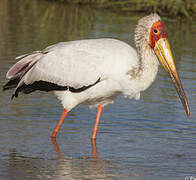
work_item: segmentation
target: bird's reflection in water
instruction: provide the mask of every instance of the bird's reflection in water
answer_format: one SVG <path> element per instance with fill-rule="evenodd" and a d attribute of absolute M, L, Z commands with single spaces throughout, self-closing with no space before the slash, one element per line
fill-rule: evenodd
<path fill-rule="evenodd" d="M 74 168 L 75 175 L 74 176 L 79 178 L 79 175 L 80 177 L 83 173 L 84 178 L 91 178 L 95 179 L 100 178 L 104 178 L 105 176 L 103 170 L 103 162 L 99 158 L 96 144 L 96 140 L 93 140 L 92 138 L 91 143 L 92 151 L 90 156 L 79 158 L 77 163 L 80 164 L 79 169 L 77 167 L 77 170 Z M 54 146 L 54 149 L 56 153 L 58 158 L 60 161 L 58 170 L 59 170 L 58 172 L 61 177 L 63 177 L 63 173 L 65 176 L 65 169 L 68 170 L 67 167 L 68 167 L 69 159 L 67 163 L 67 161 L 64 157 L 56 140 L 56 138 L 51 138 L 52 142 Z M 72 175 L 73 171 L 72 170 L 74 169 L 70 169 L 70 173 L 67 173 L 67 175 Z M 72 176 L 69 177 L 72 178 L 70 177 L 74 178 Z M 77 165 L 75 166 L 76 168 L 77 166 Z M 77 173 L 77 176 L 75 176 L 76 175 Z"/>
<path fill-rule="evenodd" d="M 10 150 L 9 158 L 9 162 L 7 166 L 7 172 L 9 179 L 13 180 L 24 179 L 22 180 L 31 179 L 54 179 L 58 180 L 65 179 L 93 179 L 106 179 L 106 174 L 103 169 L 106 165 L 107 161 L 103 161 L 99 159 L 96 146 L 96 141 L 92 141 L 92 155 L 84 157 L 75 158 L 71 158 L 62 153 L 56 139 L 51 138 L 57 158 L 46 159 L 39 157 L 27 157 L 19 153 L 14 149 Z"/>
<path fill-rule="evenodd" d="M 91 139 L 92 154 L 91 152 L 91 155 L 93 155 L 88 157 L 94 159 L 99 159 L 97 148 L 96 144 L 96 140 L 95 139 Z M 63 158 L 63 156 L 61 152 L 60 148 L 56 140 L 56 138 L 51 137 L 51 140 L 54 146 L 54 149 L 57 154 L 58 158 Z"/>
<path fill-rule="evenodd" d="M 14 149 L 10 150 L 8 162 L 10 162 L 6 165 L 6 175 L 7 179 L 13 180 L 42 179 L 69 180 L 73 179 L 77 180 L 86 179 L 126 179 L 133 179 L 138 176 L 143 176 L 144 170 L 143 168 L 139 168 L 133 164 L 129 164 L 129 174 L 120 173 L 116 173 L 119 169 L 121 167 L 112 160 L 106 160 L 99 157 L 95 139 L 91 143 L 92 147 L 92 151 L 88 150 L 91 155 L 75 158 L 66 155 L 66 153 L 61 150 L 56 140 L 57 139 L 52 139 L 52 149 L 49 159 L 43 156 L 44 154 L 38 157 L 22 155 Z"/>

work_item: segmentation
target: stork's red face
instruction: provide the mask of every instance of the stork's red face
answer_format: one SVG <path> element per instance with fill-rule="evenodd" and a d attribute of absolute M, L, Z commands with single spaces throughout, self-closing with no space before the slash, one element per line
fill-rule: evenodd
<path fill-rule="evenodd" d="M 164 24 L 159 20 L 160 21 L 158 21 L 152 25 L 150 33 L 150 45 L 152 48 L 153 50 L 155 46 L 155 45 L 160 38 L 168 38 L 167 31 L 167 30 Z"/>
<path fill-rule="evenodd" d="M 188 117 L 190 113 L 188 102 L 182 85 L 178 74 L 176 68 L 175 64 L 170 47 L 168 40 L 167 31 L 165 25 L 159 20 L 152 25 L 150 32 L 149 39 L 149 43 L 151 47 L 154 51 L 157 57 L 163 66 L 166 71 L 167 72 L 168 72 L 175 87 L 178 93 L 185 110 L 187 114 Z"/>

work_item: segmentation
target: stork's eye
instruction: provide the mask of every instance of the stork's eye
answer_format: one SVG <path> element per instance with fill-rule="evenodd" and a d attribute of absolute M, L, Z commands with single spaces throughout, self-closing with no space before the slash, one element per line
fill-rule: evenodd
<path fill-rule="evenodd" d="M 154 29 L 154 33 L 157 34 L 158 32 L 158 30 L 156 29 Z"/>

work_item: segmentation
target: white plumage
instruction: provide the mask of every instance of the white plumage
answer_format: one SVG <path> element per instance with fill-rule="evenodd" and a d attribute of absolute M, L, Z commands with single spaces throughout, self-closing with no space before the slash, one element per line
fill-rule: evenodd
<path fill-rule="evenodd" d="M 65 77 L 63 82 L 64 84 L 75 88 L 79 88 L 84 86 L 88 86 L 95 83 L 97 80 L 101 80 L 96 85 L 86 90 L 79 93 L 72 93 L 68 91 L 64 92 L 56 92 L 57 95 L 62 101 L 64 108 L 70 110 L 74 107 L 82 102 L 92 106 L 96 106 L 101 104 L 105 105 L 112 101 L 114 97 L 121 92 L 123 88 L 121 83 L 129 78 L 126 74 L 131 66 L 136 65 L 137 61 L 136 62 L 132 55 L 133 53 L 137 59 L 135 51 L 129 46 L 123 42 L 117 40 L 111 39 L 98 39 L 96 40 L 89 40 L 75 41 L 62 47 L 63 50 L 62 57 L 66 57 L 66 59 L 62 65 L 63 66 L 68 65 L 67 68 L 61 67 L 63 73 L 58 75 Z M 122 58 L 121 54 L 125 54 Z M 120 76 L 124 73 L 124 77 Z M 61 58 L 59 56 L 59 61 Z M 59 69 L 57 67 L 57 72 Z M 113 56 L 110 55 L 113 54 Z"/>
<path fill-rule="evenodd" d="M 100 80 L 96 85 L 84 91 L 77 93 L 73 93 L 69 91 L 55 91 L 55 93 L 62 103 L 64 108 L 69 111 L 77 105 L 83 102 L 91 106 L 105 105 L 111 102 L 121 92 L 132 99 L 134 97 L 138 99 L 140 91 L 146 88 L 142 86 L 148 86 L 154 78 L 155 74 L 150 78 L 150 82 L 142 83 L 140 89 L 134 82 L 136 79 L 127 73 L 138 66 L 138 59 L 136 51 L 129 45 L 119 40 L 113 39 L 90 39 L 88 40 L 84 40 L 65 42 L 50 46 L 41 52 L 40 51 L 36 52 L 32 55 L 25 57 L 25 62 L 30 59 L 37 60 L 36 64 L 24 75 L 18 86 L 19 87 L 24 83 L 28 85 L 40 80 L 53 83 L 62 86 L 68 86 L 76 89 L 93 84 L 97 81 Z M 9 70 L 6 77 L 9 78 Z"/>

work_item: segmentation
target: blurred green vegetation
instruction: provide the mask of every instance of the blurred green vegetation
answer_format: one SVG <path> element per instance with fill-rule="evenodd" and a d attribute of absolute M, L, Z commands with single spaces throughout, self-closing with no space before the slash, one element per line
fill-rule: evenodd
<path fill-rule="evenodd" d="M 188 17 L 195 16 L 196 14 L 196 0 L 58 0 L 60 1 L 69 3 L 84 4 L 90 4 L 100 8 L 112 9 L 112 10 L 126 13 L 135 12 L 133 11 L 142 12 L 157 12 L 162 15 L 173 16 L 181 16 Z"/>
<path fill-rule="evenodd" d="M 1 39 L 0 48 L 0 54 L 6 52 L 5 49 L 9 49 L 9 51 L 14 53 L 18 47 L 18 53 L 32 50 L 44 48 L 50 44 L 53 44 L 60 41 L 66 41 L 76 39 L 80 39 L 88 35 L 92 28 L 92 22 L 94 18 L 94 13 L 92 9 L 88 6 L 80 7 L 76 5 L 63 5 L 60 3 L 53 1 L 54 2 L 45 1 L 33 0 L 35 1 L 27 0 L 0 0 L 0 41 Z M 29 39 L 29 36 L 34 37 Z M 12 46 L 9 46 L 11 42 Z"/>

